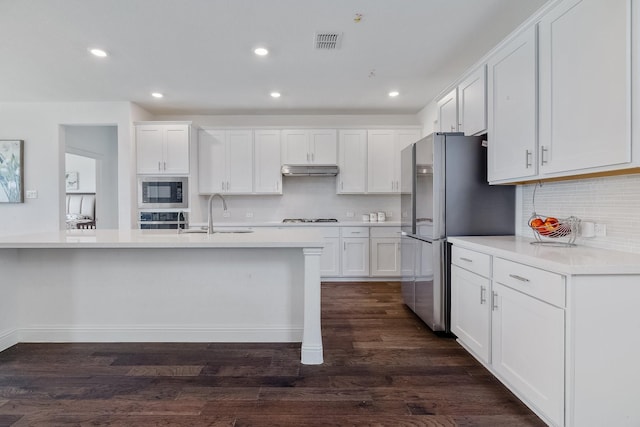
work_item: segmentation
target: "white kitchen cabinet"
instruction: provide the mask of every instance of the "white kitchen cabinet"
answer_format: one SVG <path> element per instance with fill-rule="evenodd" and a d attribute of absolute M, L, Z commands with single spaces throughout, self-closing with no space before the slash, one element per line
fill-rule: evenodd
<path fill-rule="evenodd" d="M 281 154 L 281 132 L 278 130 L 254 130 L 254 152 L 255 156 L 254 163 L 254 192 L 258 194 L 282 194 Z"/>
<path fill-rule="evenodd" d="M 363 194 L 366 192 L 367 174 L 367 130 L 340 130 L 338 138 L 338 159 L 339 173 L 336 181 L 337 189 L 336 187 L 337 194 Z"/>
<path fill-rule="evenodd" d="M 185 175 L 189 173 L 190 126 L 186 124 L 141 124 L 135 126 L 137 159 L 137 173 L 160 175 L 166 174 Z"/>
<path fill-rule="evenodd" d="M 340 246 L 340 227 L 317 227 L 316 230 L 322 235 L 325 246 L 324 247 L 320 262 L 320 271 L 321 277 L 340 277 L 340 261 L 341 257 Z"/>
<path fill-rule="evenodd" d="M 457 132 L 459 128 L 458 113 L 458 95 L 457 88 L 455 88 L 440 99 L 437 103 L 439 130 L 441 132 Z"/>
<path fill-rule="evenodd" d="M 631 35 L 631 0 L 565 0 L 543 16 L 539 24 L 539 89 L 540 109 L 539 170 L 541 175 L 563 173 L 590 168 L 624 164 L 631 161 L 631 120 L 629 78 L 631 73 L 630 56 L 632 40 Z"/>
<path fill-rule="evenodd" d="M 564 310 L 494 281 L 492 295 L 492 367 L 497 376 L 507 383 L 513 390 L 555 425 L 562 425 L 564 421 L 564 339 L 565 329 Z M 513 269 L 514 273 L 518 273 L 519 269 Z"/>
<path fill-rule="evenodd" d="M 370 232 L 370 275 L 373 277 L 401 277 L 400 242 L 400 229 L 397 227 L 371 227 Z"/>
<path fill-rule="evenodd" d="M 406 147 L 420 138 L 420 131 L 417 129 L 408 129 L 404 130 L 369 130 L 367 137 L 368 141 L 367 160 L 367 193 L 400 193 L 401 166 L 401 151 Z"/>
<path fill-rule="evenodd" d="M 245 194 L 253 192 L 253 132 L 249 130 L 200 130 L 198 143 L 199 189 L 200 194 L 220 193 L 225 194 Z"/>
<path fill-rule="evenodd" d="M 282 130 L 282 164 L 289 164 L 302 165 L 306 164 L 337 165 L 337 133 L 335 129 L 297 129 L 295 130 Z"/>
<path fill-rule="evenodd" d="M 458 102 L 459 126 L 458 130 L 468 136 L 480 135 L 486 132 L 487 126 L 486 77 L 486 65 L 482 65 L 457 86 Z"/>
<path fill-rule="evenodd" d="M 537 170 L 537 70 L 536 26 L 531 26 L 498 50 L 488 61 L 488 177 L 489 182 L 514 181 L 536 176 Z"/>
<path fill-rule="evenodd" d="M 370 259 L 369 242 L 369 231 L 368 227 L 341 227 L 341 243 L 342 249 L 341 266 L 342 270 L 341 272 L 343 277 L 365 277 L 369 276 L 369 263 Z"/>
<path fill-rule="evenodd" d="M 490 355 L 491 341 L 490 337 L 491 301 L 490 267 L 491 257 L 487 255 L 453 246 L 452 251 L 451 284 L 451 332 L 455 334 L 461 344 L 483 363 L 487 364 L 491 362 Z"/>

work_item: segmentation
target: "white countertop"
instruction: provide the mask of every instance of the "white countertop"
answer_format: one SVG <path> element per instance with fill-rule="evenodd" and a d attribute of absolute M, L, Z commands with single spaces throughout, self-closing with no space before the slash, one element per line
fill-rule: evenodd
<path fill-rule="evenodd" d="M 221 227 L 306 227 L 342 227 L 347 226 L 351 227 L 355 226 L 370 227 L 400 227 L 401 223 L 397 221 L 371 222 L 355 221 L 327 222 L 321 222 L 315 223 L 311 222 L 303 223 L 284 223 L 280 221 L 254 222 L 228 222 L 218 221 L 214 224 Z M 190 228 L 196 228 L 206 226 L 206 222 L 190 222 L 189 224 Z"/>
<path fill-rule="evenodd" d="M 293 229 L 278 229 L 258 228 L 250 233 L 216 233 L 209 235 L 205 233 L 186 233 L 178 234 L 173 230 L 70 230 L 58 232 L 0 237 L 0 248 L 299 248 L 324 247 L 323 239 L 319 232 L 313 230 Z"/>
<path fill-rule="evenodd" d="M 448 241 L 457 246 L 485 253 L 562 274 L 575 275 L 628 274 L 640 274 L 640 254 L 629 253 L 588 247 L 579 245 L 574 247 L 560 247 L 531 244 L 534 239 L 517 236 L 471 236 L 467 237 L 448 237 Z"/>

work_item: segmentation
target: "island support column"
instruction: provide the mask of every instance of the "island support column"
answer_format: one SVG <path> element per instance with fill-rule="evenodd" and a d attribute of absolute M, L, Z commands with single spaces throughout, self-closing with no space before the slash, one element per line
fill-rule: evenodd
<path fill-rule="evenodd" d="M 323 351 L 321 329 L 321 293 L 320 270 L 320 259 L 322 252 L 322 248 L 303 248 L 304 260 L 304 322 L 302 343 L 301 350 L 301 361 L 303 364 L 314 365 L 323 363 Z"/>

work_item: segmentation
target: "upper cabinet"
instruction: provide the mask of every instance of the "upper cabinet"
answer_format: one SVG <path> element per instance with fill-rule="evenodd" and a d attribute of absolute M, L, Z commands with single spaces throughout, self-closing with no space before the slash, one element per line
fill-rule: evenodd
<path fill-rule="evenodd" d="M 368 166 L 367 193 L 400 193 L 401 162 L 400 159 L 402 149 L 403 149 L 420 138 L 420 131 L 416 129 L 409 129 L 405 130 L 368 130 L 368 152 L 367 164 Z"/>
<path fill-rule="evenodd" d="M 336 182 L 337 186 L 336 190 L 338 194 L 342 194 L 357 193 L 361 194 L 366 192 L 367 174 L 367 130 L 340 130 L 338 147 L 339 149 L 338 164 L 339 168 L 339 174 Z"/>
<path fill-rule="evenodd" d="M 437 103 L 438 114 L 439 132 L 456 132 L 459 130 L 458 111 L 458 90 L 456 88 L 440 99 Z"/>
<path fill-rule="evenodd" d="M 225 194 L 241 194 L 252 193 L 253 189 L 253 130 L 200 130 L 198 139 L 199 193 L 204 194 L 218 193 Z"/>
<path fill-rule="evenodd" d="M 281 154 L 281 132 L 278 130 L 254 130 L 254 162 L 255 166 L 254 171 L 254 192 L 261 194 L 282 194 Z"/>
<path fill-rule="evenodd" d="M 310 164 L 320 164 L 337 165 L 337 133 L 335 129 L 299 129 L 295 130 L 282 130 L 282 164 L 295 164 L 299 165 Z"/>
<path fill-rule="evenodd" d="M 480 135 L 486 132 L 487 126 L 486 75 L 486 66 L 482 65 L 470 75 L 461 83 L 457 86 L 459 125 L 458 130 L 468 136 Z"/>
<path fill-rule="evenodd" d="M 140 124 L 135 126 L 137 161 L 137 174 L 153 174 L 160 175 L 164 174 L 181 175 L 189 174 L 189 156 L 190 124 L 168 124 L 158 123 L 156 124 Z"/>
<path fill-rule="evenodd" d="M 537 172 L 536 164 L 537 130 L 536 27 L 531 26 L 497 51 L 488 61 L 488 180 L 492 182 L 521 180 L 535 176 Z"/>
<path fill-rule="evenodd" d="M 631 22 L 630 18 L 631 2 L 627 0 L 566 0 L 543 16 L 539 23 L 539 98 L 540 102 L 539 133 L 539 170 L 541 175 L 575 171 L 590 168 L 631 163 L 631 92 L 629 82 L 631 70 Z"/>

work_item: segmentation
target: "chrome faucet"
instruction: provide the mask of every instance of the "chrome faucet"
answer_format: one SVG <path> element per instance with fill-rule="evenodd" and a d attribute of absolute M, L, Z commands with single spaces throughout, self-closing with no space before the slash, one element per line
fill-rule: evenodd
<path fill-rule="evenodd" d="M 213 227 L 212 208 L 212 204 L 213 198 L 217 196 L 221 199 L 223 204 L 223 208 L 226 213 L 227 209 L 227 205 L 226 202 L 224 198 L 221 194 L 217 193 L 213 193 L 215 194 L 211 194 L 208 200 L 208 219 L 207 234 L 212 234 L 213 232 Z"/>

